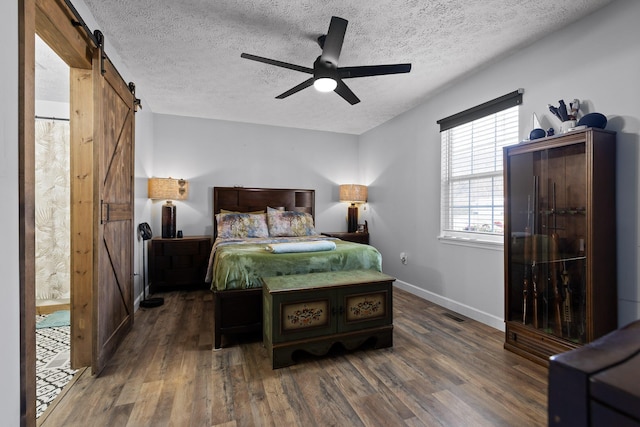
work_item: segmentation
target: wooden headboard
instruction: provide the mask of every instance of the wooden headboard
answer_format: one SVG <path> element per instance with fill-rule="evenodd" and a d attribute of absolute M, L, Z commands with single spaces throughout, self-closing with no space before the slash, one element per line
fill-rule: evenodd
<path fill-rule="evenodd" d="M 264 210 L 266 212 L 266 207 L 290 211 L 296 211 L 309 213 L 315 218 L 315 190 L 297 189 L 250 188 L 238 187 L 214 187 L 213 191 L 214 225 L 214 237 L 217 229 L 215 218 L 215 214 L 219 214 L 221 209 L 242 212 L 248 212 Z"/>

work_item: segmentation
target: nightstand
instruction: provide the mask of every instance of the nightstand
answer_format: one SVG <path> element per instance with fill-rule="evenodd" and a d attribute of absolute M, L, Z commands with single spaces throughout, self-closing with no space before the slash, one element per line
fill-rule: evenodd
<path fill-rule="evenodd" d="M 369 244 L 369 233 L 367 232 L 324 232 L 320 234 L 327 236 L 338 238 L 342 240 L 358 243 L 365 244 Z"/>
<path fill-rule="evenodd" d="M 211 238 L 207 236 L 186 236 L 182 238 L 165 238 L 155 237 L 150 240 L 149 255 L 149 284 L 151 293 L 168 290 L 176 290 L 194 288 L 201 288 L 206 286 L 204 281 L 211 247 Z"/>

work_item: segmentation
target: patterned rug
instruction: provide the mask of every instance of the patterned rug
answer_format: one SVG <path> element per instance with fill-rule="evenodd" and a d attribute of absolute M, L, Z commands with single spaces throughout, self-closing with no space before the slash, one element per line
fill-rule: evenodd
<path fill-rule="evenodd" d="M 39 417 L 73 377 L 75 370 L 70 369 L 70 326 L 61 326 L 59 327 L 47 327 L 36 329 L 36 417 Z M 46 316 L 36 316 L 36 323 L 44 320 Z"/>

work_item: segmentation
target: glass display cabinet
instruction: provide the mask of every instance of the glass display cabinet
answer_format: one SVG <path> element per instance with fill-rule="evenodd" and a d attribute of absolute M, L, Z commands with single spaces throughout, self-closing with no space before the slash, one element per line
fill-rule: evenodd
<path fill-rule="evenodd" d="M 615 133 L 595 128 L 588 128 L 504 148 L 505 234 L 505 311 L 506 333 L 505 348 L 542 364 L 547 364 L 551 355 L 570 350 L 593 340 L 617 327 Z"/>

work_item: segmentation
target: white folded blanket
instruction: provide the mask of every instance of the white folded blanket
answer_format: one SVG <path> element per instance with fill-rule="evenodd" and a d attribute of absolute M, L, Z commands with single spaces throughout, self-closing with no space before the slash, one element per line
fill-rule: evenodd
<path fill-rule="evenodd" d="M 320 241 L 300 242 L 294 242 L 280 243 L 268 244 L 265 249 L 275 254 L 286 253 L 306 252 L 323 251 L 327 251 L 336 249 L 336 245 L 333 241 L 321 240 Z"/>

